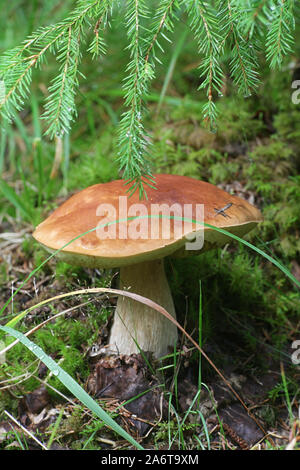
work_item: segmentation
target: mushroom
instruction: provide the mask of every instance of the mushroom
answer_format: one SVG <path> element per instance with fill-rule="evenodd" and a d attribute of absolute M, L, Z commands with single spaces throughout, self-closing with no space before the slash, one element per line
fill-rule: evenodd
<path fill-rule="evenodd" d="M 120 287 L 152 300 L 163 307 L 176 319 L 175 309 L 164 268 L 164 257 L 171 255 L 183 255 L 194 254 L 226 244 L 230 240 L 229 236 L 201 223 L 202 222 L 227 231 L 241 237 L 263 220 L 260 211 L 243 199 L 232 195 L 209 183 L 183 176 L 163 174 L 155 174 L 156 188 L 147 188 L 147 199 L 139 200 L 138 193 L 128 197 L 123 179 L 91 186 L 70 197 L 36 228 L 32 236 L 50 252 L 63 248 L 57 255 L 65 262 L 79 266 L 95 268 L 120 268 Z M 177 340 L 177 327 L 171 321 L 150 307 L 125 296 L 119 296 L 110 335 L 108 349 L 111 354 L 123 354 L 130 355 L 141 351 L 152 352 L 155 358 L 160 358 L 173 350 Z"/>

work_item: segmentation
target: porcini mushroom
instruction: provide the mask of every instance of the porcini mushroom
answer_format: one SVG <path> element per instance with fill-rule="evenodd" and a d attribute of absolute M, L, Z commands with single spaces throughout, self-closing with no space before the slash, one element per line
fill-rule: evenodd
<path fill-rule="evenodd" d="M 50 252 L 64 247 L 59 253 L 60 258 L 70 264 L 94 268 L 120 268 L 120 288 L 130 290 L 156 302 L 163 307 L 176 319 L 175 309 L 164 269 L 164 257 L 180 253 L 196 253 L 223 245 L 229 241 L 229 237 L 207 226 L 203 226 L 202 222 L 225 230 L 241 237 L 254 227 L 262 218 L 260 211 L 246 201 L 230 194 L 211 184 L 188 177 L 164 174 L 155 175 L 156 189 L 147 188 L 147 199 L 139 200 L 138 193 L 128 197 L 123 179 L 94 185 L 79 192 L 65 202 L 37 227 L 33 234 L 34 238 Z M 123 296 L 119 296 L 109 340 L 109 352 L 128 355 L 142 351 L 152 352 L 157 359 L 166 354 L 175 346 L 177 338 L 177 329 L 175 325 L 158 312 L 144 304 Z M 195 245 L 192 236 L 203 234 L 199 247 Z M 77 238 L 66 246 L 73 238 Z"/>

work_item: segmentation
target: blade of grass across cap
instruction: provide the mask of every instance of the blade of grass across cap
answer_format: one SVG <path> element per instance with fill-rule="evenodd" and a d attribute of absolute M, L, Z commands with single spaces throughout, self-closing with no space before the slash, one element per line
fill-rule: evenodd
<path fill-rule="evenodd" d="M 27 337 L 15 329 L 5 326 L 0 326 L 0 330 L 16 338 L 47 366 L 53 373 L 66 387 L 75 397 L 99 418 L 110 428 L 138 449 L 143 451 L 143 447 L 119 425 L 113 420 L 109 414 L 105 412 L 95 400 L 66 372 L 49 356 L 38 346 L 27 338 Z"/>

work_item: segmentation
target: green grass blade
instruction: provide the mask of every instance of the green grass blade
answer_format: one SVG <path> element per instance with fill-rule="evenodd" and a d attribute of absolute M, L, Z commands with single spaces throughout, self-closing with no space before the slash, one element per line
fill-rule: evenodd
<path fill-rule="evenodd" d="M 34 133 L 35 138 L 39 138 L 40 139 L 42 138 L 41 121 L 39 110 L 38 101 L 34 93 L 31 97 L 31 105 L 32 117 Z"/>
<path fill-rule="evenodd" d="M 26 128 L 22 120 L 17 113 L 14 116 L 14 122 L 20 134 L 20 136 L 25 144 L 28 152 L 29 150 L 30 152 L 31 146 L 30 137 L 28 136 Z"/>
<path fill-rule="evenodd" d="M 25 335 L 16 330 L 6 326 L 0 326 L 0 330 L 16 338 L 39 358 L 53 373 L 68 389 L 73 395 L 108 426 L 127 441 L 134 445 L 138 450 L 143 450 L 143 447 L 137 442 L 103 410 L 95 400 L 66 372 L 50 357 L 38 346 L 27 338 Z"/>
<path fill-rule="evenodd" d="M 15 192 L 13 188 L 6 183 L 3 179 L 0 179 L 0 189 L 5 197 L 16 209 L 20 211 L 27 220 L 31 220 L 31 212 L 24 203 L 20 196 Z"/>
<path fill-rule="evenodd" d="M 281 371 L 281 375 L 284 392 L 290 421 L 291 425 L 292 424 L 294 419 L 295 419 L 291 402 L 288 389 L 288 386 L 284 369 L 282 361 L 280 365 Z"/>
<path fill-rule="evenodd" d="M 156 115 L 158 115 L 160 111 L 168 88 L 173 75 L 177 60 L 184 46 L 184 45 L 188 32 L 186 29 L 181 35 L 178 40 L 174 49 L 173 52 L 169 66 L 165 78 L 159 100 L 157 108 Z"/>
<path fill-rule="evenodd" d="M 47 443 L 47 448 L 50 449 L 54 440 L 62 418 L 64 413 L 64 408 L 61 408 L 61 409 L 57 418 L 54 424 L 53 429 L 51 433 L 50 437 Z"/>
<path fill-rule="evenodd" d="M 33 144 L 33 156 L 35 169 L 37 173 L 38 177 L 37 187 L 38 189 L 38 206 L 41 207 L 42 203 L 44 188 L 44 170 L 43 166 L 42 147 L 42 143 L 40 138 L 35 138 Z"/>

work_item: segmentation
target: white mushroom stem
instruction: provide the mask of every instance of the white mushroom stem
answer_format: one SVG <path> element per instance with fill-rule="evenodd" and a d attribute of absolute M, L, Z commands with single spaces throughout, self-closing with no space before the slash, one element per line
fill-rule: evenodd
<path fill-rule="evenodd" d="M 110 352 L 128 355 L 142 351 L 147 352 L 152 352 L 155 358 L 159 358 L 173 351 L 177 340 L 177 326 L 162 314 L 145 304 L 126 297 L 120 296 L 118 300 L 109 341 Z M 163 307 L 176 319 L 176 315 L 173 301 L 164 268 L 164 260 L 158 260 L 146 262 L 120 268 L 120 289 L 130 290 L 131 292 L 152 300 Z"/>

